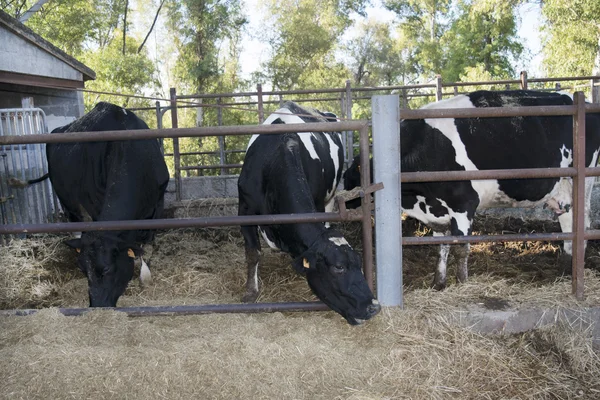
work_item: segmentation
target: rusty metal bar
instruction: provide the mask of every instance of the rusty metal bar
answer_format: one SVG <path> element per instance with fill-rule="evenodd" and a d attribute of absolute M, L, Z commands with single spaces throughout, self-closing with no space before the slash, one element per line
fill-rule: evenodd
<path fill-rule="evenodd" d="M 172 137 L 173 144 L 174 164 L 174 175 L 176 191 L 176 200 L 180 201 L 182 197 L 181 192 L 182 192 L 181 173 L 180 166 L 181 168 L 179 150 L 179 139 L 175 137 Z M 172 129 L 177 129 L 178 127 L 177 99 L 176 89 L 174 88 L 170 88 L 170 99 L 171 113 Z"/>
<path fill-rule="evenodd" d="M 242 313 L 285 312 L 314 311 L 326 311 L 330 310 L 326 305 L 321 302 L 315 301 L 311 302 L 260 303 L 224 304 L 192 305 L 162 306 L 122 307 L 113 307 L 101 308 L 101 310 L 110 310 L 126 313 L 129 317 L 156 316 L 193 315 L 216 313 Z M 37 313 L 40 310 L 34 309 L 15 309 L 13 310 L 0 310 L 0 316 L 25 316 Z M 100 310 L 99 308 L 59 308 L 59 311 L 66 316 L 79 316 L 87 312 Z"/>
<path fill-rule="evenodd" d="M 402 245 L 426 245 L 449 244 L 479 243 L 492 242 L 530 241 L 555 241 L 570 240 L 574 238 L 574 233 L 557 233 L 513 234 L 489 235 L 444 236 L 410 237 L 403 237 L 402 241 Z"/>
<path fill-rule="evenodd" d="M 494 179 L 551 178 L 576 176 L 577 172 L 575 168 L 569 167 L 565 168 L 535 168 L 507 170 L 490 170 L 446 171 L 441 171 L 403 172 L 401 175 L 401 183 L 416 182 L 458 181 L 463 180 Z"/>
<path fill-rule="evenodd" d="M 259 84 L 257 84 L 257 92 L 258 112 L 258 123 L 261 124 L 264 122 L 264 116 L 263 97 L 262 86 L 259 82 Z"/>
<path fill-rule="evenodd" d="M 337 213 L 302 213 L 298 214 L 279 214 L 240 216 L 207 217 L 201 218 L 176 219 L 132 220 L 112 221 L 78 222 L 43 224 L 16 224 L 0 225 L 0 234 L 69 232 L 92 231 L 128 230 L 142 229 L 146 230 L 184 228 L 189 227 L 203 227 L 226 226 L 282 224 L 325 222 L 360 221 L 363 217 L 359 214 L 353 214 L 349 213 L 347 218 L 343 218 Z"/>
<path fill-rule="evenodd" d="M 44 134 L 21 136 L 0 136 L 0 145 L 40 143 L 90 142 L 101 141 L 147 139 L 166 137 L 178 138 L 183 137 L 206 137 L 222 135 L 276 134 L 294 132 L 304 132 L 308 128 L 312 131 L 330 132 L 348 130 L 359 130 L 369 122 L 357 120 L 353 121 L 327 122 L 303 124 L 250 125 L 214 127 L 206 127 L 167 129 L 155 129 L 124 131 L 126 130 L 91 132 L 80 132 Z"/>
<path fill-rule="evenodd" d="M 583 300 L 584 292 L 584 268 L 585 246 L 584 238 L 585 230 L 585 164 L 586 121 L 585 98 L 583 92 L 576 92 L 574 95 L 574 104 L 577 110 L 573 120 L 573 164 L 579 173 L 573 179 L 573 231 L 575 235 L 572 244 L 572 292 L 578 300 Z"/>
<path fill-rule="evenodd" d="M 366 280 L 371 291 L 374 291 L 373 276 L 373 246 L 372 227 L 370 207 L 372 196 L 370 192 L 365 192 L 362 202 L 362 228 L 363 250 L 363 267 Z M 361 166 L 360 171 L 361 185 L 364 189 L 371 185 L 371 177 L 369 157 L 369 128 L 365 124 L 359 131 L 359 143 Z"/>
<path fill-rule="evenodd" d="M 213 169 L 223 169 L 236 168 L 240 168 L 244 165 L 242 164 L 217 164 L 213 165 L 209 165 L 189 166 L 179 168 L 182 170 L 192 170 Z"/>
<path fill-rule="evenodd" d="M 530 106 L 528 107 L 496 107 L 474 108 L 438 109 L 417 109 L 415 110 L 401 109 L 400 119 L 448 118 L 477 118 L 500 117 L 535 116 L 551 116 L 574 115 L 575 111 L 575 106 Z"/>

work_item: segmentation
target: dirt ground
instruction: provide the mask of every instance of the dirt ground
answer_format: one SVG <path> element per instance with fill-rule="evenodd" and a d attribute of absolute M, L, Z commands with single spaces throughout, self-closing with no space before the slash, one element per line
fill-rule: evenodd
<path fill-rule="evenodd" d="M 242 398 L 271 399 L 593 399 L 600 398 L 600 352 L 592 346 L 590 333 L 561 325 L 512 336 L 482 336 L 449 323 L 448 312 L 473 303 L 500 298 L 512 307 L 600 305 L 600 275 L 595 269 L 586 269 L 586 300 L 578 304 L 570 294 L 570 278 L 559 275 L 556 264 L 560 246 L 548 243 L 474 244 L 469 265 L 470 281 L 460 286 L 451 281 L 447 290 L 438 293 L 429 289 L 437 257 L 437 246 L 404 247 L 405 310 L 387 309 L 363 326 L 353 328 L 334 312 L 130 318 L 114 311 L 95 311 L 80 317 L 64 317 L 54 308 L 45 309 L 29 317 L 0 317 L 0 398 L 12 399 L 113 398 L 124 399 L 179 398 L 233 399 Z M 237 228 L 213 228 L 159 232 L 150 259 L 153 283 L 143 289 L 133 280 L 118 306 L 218 303 L 239 303 L 245 279 L 243 241 Z M 15 240 L 0 253 L 0 308 L 81 307 L 87 306 L 87 281 L 75 265 L 75 253 L 60 242 L 67 236 L 38 235 L 25 240 Z M 288 255 L 265 249 L 260 302 L 316 300 L 303 278 L 292 272 Z M 559 231 L 558 224 L 487 218 L 478 218 L 474 231 L 491 233 Z M 360 224 L 344 224 L 342 228 L 351 244 L 360 249 Z M 405 234 L 428 234 L 423 227 L 405 222 Z M 591 243 L 593 256 L 598 254 L 597 244 Z"/>

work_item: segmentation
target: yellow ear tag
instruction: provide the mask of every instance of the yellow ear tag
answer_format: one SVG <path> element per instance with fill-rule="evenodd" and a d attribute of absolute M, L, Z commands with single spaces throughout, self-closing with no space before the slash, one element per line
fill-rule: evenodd
<path fill-rule="evenodd" d="M 303 260 L 303 267 L 307 269 L 310 268 L 310 265 L 307 259 L 305 257 Z"/>
<path fill-rule="evenodd" d="M 81 249 L 80 248 L 76 248 L 76 252 L 79 253 L 81 252 Z"/>
<path fill-rule="evenodd" d="M 128 251 L 128 253 L 127 253 L 130 258 L 135 258 L 135 255 L 132 249 L 129 248 Z"/>

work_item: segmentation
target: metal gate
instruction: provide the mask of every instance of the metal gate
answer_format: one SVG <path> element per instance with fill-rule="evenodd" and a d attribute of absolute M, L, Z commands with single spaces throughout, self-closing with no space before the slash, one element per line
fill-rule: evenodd
<path fill-rule="evenodd" d="M 48 172 L 45 144 L 30 144 L 26 145 L 10 145 L 0 146 L 0 222 L 4 224 L 27 223 L 38 223 L 55 222 L 58 209 L 58 203 L 52 191 L 50 181 L 46 180 L 22 189 L 11 188 L 8 184 L 9 178 L 16 178 L 24 181 L 41 177 Z M 17 135 L 26 135 L 48 133 L 45 113 L 40 108 L 21 108 L 17 109 L 0 109 L 0 136 Z"/>

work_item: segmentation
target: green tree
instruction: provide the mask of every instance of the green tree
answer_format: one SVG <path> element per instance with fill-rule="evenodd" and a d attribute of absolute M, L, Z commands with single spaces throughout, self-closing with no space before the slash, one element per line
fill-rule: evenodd
<path fill-rule="evenodd" d="M 271 46 L 271 57 L 264 65 L 264 75 L 276 89 L 288 89 L 312 87 L 337 86 L 349 77 L 348 71 L 335 59 L 334 52 L 341 36 L 352 23 L 350 16 L 351 11 L 362 13 L 365 0 L 299 0 L 295 2 L 280 2 L 276 0 L 267 0 L 263 6 L 269 10 L 270 18 L 264 22 L 270 26 L 265 38 Z"/>
<path fill-rule="evenodd" d="M 344 47 L 349 57 L 349 67 L 352 72 L 354 86 L 387 86 L 405 84 L 409 75 L 415 72 L 411 65 L 405 58 L 407 54 L 400 45 L 401 42 L 393 37 L 390 25 L 386 23 L 381 23 L 371 20 L 358 25 L 358 34 Z"/>
<path fill-rule="evenodd" d="M 514 76 L 512 61 L 521 55 L 523 47 L 518 40 L 515 8 L 521 0 L 460 0 L 457 6 L 457 16 L 453 21 L 442 39 L 445 54 L 441 72 L 445 80 L 453 82 L 459 80 L 461 75 L 473 75 L 474 71 L 479 70 L 492 78 L 506 78 Z"/>
<path fill-rule="evenodd" d="M 448 28 L 447 20 L 450 10 L 451 0 L 385 0 L 384 5 L 391 11 L 396 13 L 400 21 L 399 27 L 402 33 L 401 37 L 402 45 L 408 53 L 408 57 L 414 64 L 415 68 L 424 78 L 429 79 L 440 73 L 443 60 L 443 49 L 441 45 L 441 39 Z"/>
<path fill-rule="evenodd" d="M 595 74 L 600 74 L 600 2 L 596 0 L 543 0 L 542 5 L 542 14 L 545 20 L 542 30 L 544 34 L 543 43 L 543 66 L 547 76 L 571 76 Z"/>

